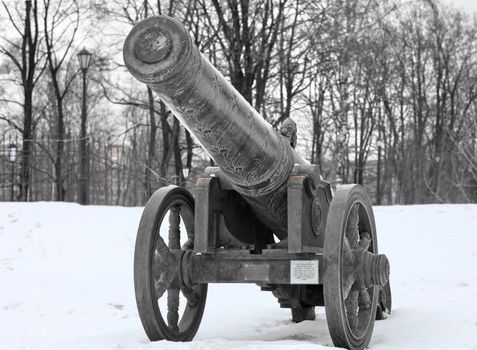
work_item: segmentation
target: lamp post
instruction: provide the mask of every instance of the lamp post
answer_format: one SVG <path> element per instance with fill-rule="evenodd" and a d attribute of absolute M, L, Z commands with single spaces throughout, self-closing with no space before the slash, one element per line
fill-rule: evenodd
<path fill-rule="evenodd" d="M 9 159 L 11 163 L 11 201 L 14 201 L 14 162 L 16 161 L 17 155 L 17 145 L 13 143 L 11 143 L 8 148 L 9 148 Z"/>
<path fill-rule="evenodd" d="M 88 204 L 88 175 L 87 152 L 87 145 L 86 126 L 87 114 L 86 101 L 87 97 L 86 76 L 91 60 L 91 53 L 84 48 L 78 53 L 79 64 L 82 71 L 83 83 L 82 103 L 80 135 L 79 150 L 80 155 L 79 170 L 79 176 L 78 199 L 79 203 L 84 205 Z"/>
<path fill-rule="evenodd" d="M 187 184 L 188 177 L 190 174 L 190 168 L 186 167 L 182 169 L 182 173 L 184 181 L 184 183 L 180 186 L 186 187 L 186 182 Z"/>
<path fill-rule="evenodd" d="M 376 199 L 377 205 L 381 205 L 382 200 L 381 187 L 381 166 L 382 148 L 384 143 L 381 138 L 378 138 L 377 143 L 378 154 L 377 165 L 377 182 L 376 195 Z"/>

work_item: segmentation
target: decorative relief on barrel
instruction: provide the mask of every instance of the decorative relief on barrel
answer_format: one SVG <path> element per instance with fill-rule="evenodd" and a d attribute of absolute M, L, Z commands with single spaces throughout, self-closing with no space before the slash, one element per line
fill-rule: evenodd
<path fill-rule="evenodd" d="M 280 136 L 209 62 L 195 46 L 186 29 L 176 20 L 162 16 L 148 18 L 133 28 L 124 45 L 124 59 L 127 67 L 136 78 L 145 83 L 158 93 L 160 98 L 217 163 L 236 190 L 249 200 L 254 208 L 275 231 L 280 232 L 280 236 L 286 236 L 286 183 L 295 163 L 307 163 L 292 150 L 289 142 Z M 139 57 L 134 51 L 134 42 L 143 37 Z M 148 29 L 155 26 L 161 30 Z M 146 57 L 142 62 L 141 57 Z"/>
<path fill-rule="evenodd" d="M 255 123 L 252 112 L 247 114 L 248 125 L 248 129 L 250 130 L 254 130 Z"/>
<path fill-rule="evenodd" d="M 271 137 L 269 133 L 270 132 L 264 132 L 263 136 L 265 141 L 264 146 L 265 149 L 268 149 L 272 143 Z"/>

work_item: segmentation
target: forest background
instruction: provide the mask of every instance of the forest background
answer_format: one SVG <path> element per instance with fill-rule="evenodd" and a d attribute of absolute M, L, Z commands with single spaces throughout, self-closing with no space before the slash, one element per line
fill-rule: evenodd
<path fill-rule="evenodd" d="M 471 12 L 436 1 L 368 0 L 140 0 L 34 0 L 24 1 L 2 1 L 0 10 L 0 200 L 35 201 L 39 200 L 78 201 L 81 181 L 86 184 L 86 203 L 142 206 L 156 188 L 169 184 L 192 186 L 205 167 L 214 163 L 159 99 L 127 73 L 122 60 L 122 44 L 132 26 L 147 16 L 164 14 L 176 17 L 186 25 L 201 51 L 273 127 L 277 128 L 290 116 L 298 122 L 298 151 L 310 162 L 318 164 L 324 178 L 334 184 L 355 182 L 365 185 L 376 204 L 391 204 L 477 202 L 477 16 Z M 87 72 L 87 113 L 86 136 L 81 137 L 82 73 L 76 56 L 84 46 L 92 53 L 92 62 Z M 87 178 L 80 179 L 81 141 L 86 145 Z M 11 158 L 14 146 L 18 156 Z"/>

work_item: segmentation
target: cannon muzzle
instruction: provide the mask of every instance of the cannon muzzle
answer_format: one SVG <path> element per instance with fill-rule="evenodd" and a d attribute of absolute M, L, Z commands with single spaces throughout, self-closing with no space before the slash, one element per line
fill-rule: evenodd
<path fill-rule="evenodd" d="M 307 164 L 292 148 L 288 140 L 277 133 L 212 65 L 200 52 L 193 42 L 185 27 L 175 19 L 165 16 L 148 17 L 136 25 L 126 39 L 123 52 L 125 64 L 132 75 L 140 81 L 146 83 L 162 100 L 220 167 L 235 189 L 245 197 L 259 217 L 280 237 L 286 235 L 287 206 L 286 199 L 286 183 L 295 163 Z"/>

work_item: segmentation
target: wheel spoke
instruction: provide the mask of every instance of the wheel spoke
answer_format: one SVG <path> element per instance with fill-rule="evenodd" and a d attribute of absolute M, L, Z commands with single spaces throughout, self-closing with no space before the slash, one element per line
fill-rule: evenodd
<path fill-rule="evenodd" d="M 361 237 L 359 243 L 360 248 L 365 249 L 363 250 L 368 250 L 369 247 L 371 242 L 371 237 L 368 232 L 363 232 L 362 234 L 361 232 Z"/>
<path fill-rule="evenodd" d="M 160 256 L 156 251 L 155 254 L 152 269 L 152 276 L 154 280 L 158 280 L 165 271 L 163 261 Z"/>
<path fill-rule="evenodd" d="M 358 290 L 354 288 L 350 290 L 350 291 L 347 298 L 345 299 L 345 303 L 346 313 L 349 325 L 352 331 L 356 334 L 358 326 L 358 307 L 359 290 Z"/>
<path fill-rule="evenodd" d="M 160 277 L 154 284 L 156 292 L 156 297 L 157 299 L 161 298 L 174 279 L 174 275 L 167 272 L 167 271 L 162 273 L 161 273 Z"/>
<path fill-rule="evenodd" d="M 156 249 L 153 264 L 152 271 L 152 275 L 155 281 L 154 283 L 156 292 L 156 297 L 159 298 L 163 295 L 174 279 L 175 273 L 176 260 L 175 258 L 161 237 L 159 236 L 156 242 Z"/>
<path fill-rule="evenodd" d="M 359 308 L 365 310 L 371 309 L 370 308 L 372 303 L 371 298 L 366 288 L 363 285 L 363 287 L 359 292 Z"/>
<path fill-rule="evenodd" d="M 171 288 L 167 290 L 167 309 L 168 307 L 167 318 L 168 326 L 172 331 L 177 332 L 179 331 L 178 325 L 179 319 L 179 312 L 178 314 L 179 306 L 179 295 L 180 289 L 175 288 Z"/>
<path fill-rule="evenodd" d="M 349 213 L 346 229 L 346 236 L 348 240 L 349 244 L 352 249 L 355 249 L 359 247 L 358 241 L 359 239 L 359 229 L 358 225 L 359 221 L 359 216 L 358 209 L 359 205 L 355 204 L 352 208 Z"/>
<path fill-rule="evenodd" d="M 188 305 L 192 307 L 196 306 L 198 301 L 199 301 L 199 295 L 193 288 L 185 287 L 187 286 L 182 286 L 181 289 L 181 291 L 184 296 L 187 300 Z"/>
<path fill-rule="evenodd" d="M 343 242 L 343 296 L 345 300 L 348 294 L 352 287 L 355 279 L 354 276 L 355 257 L 353 251 L 350 246 L 348 240 L 345 238 Z"/>
<path fill-rule="evenodd" d="M 169 248 L 172 249 L 180 249 L 180 206 L 174 206 L 170 208 L 169 215 Z"/>
<path fill-rule="evenodd" d="M 157 238 L 156 245 L 156 249 L 155 253 L 159 255 L 162 259 L 163 254 L 167 254 L 169 252 L 169 248 L 165 243 L 161 236 L 158 235 Z"/>
<path fill-rule="evenodd" d="M 185 246 L 187 245 L 186 249 L 193 249 L 194 229 L 194 219 L 193 212 L 187 210 L 187 208 L 182 208 L 186 210 L 181 210 L 181 219 L 183 223 L 186 230 L 188 241 L 183 245 Z"/>

